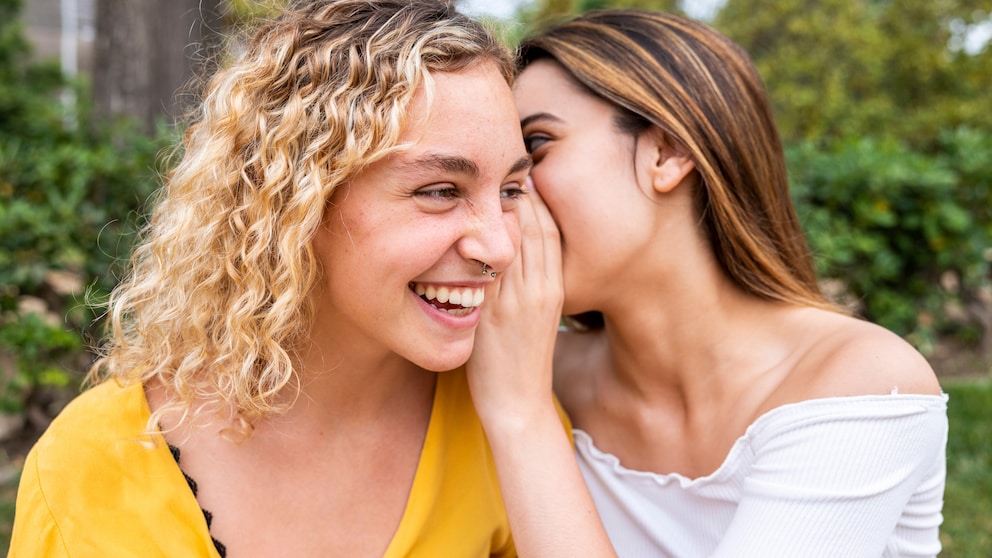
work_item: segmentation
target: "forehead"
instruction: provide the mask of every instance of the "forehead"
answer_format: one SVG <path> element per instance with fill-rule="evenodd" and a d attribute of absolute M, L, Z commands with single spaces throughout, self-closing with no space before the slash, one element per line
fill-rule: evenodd
<path fill-rule="evenodd" d="M 485 61 L 458 71 L 450 72 L 428 72 L 426 82 L 419 86 L 411 102 L 404 120 L 401 141 L 412 143 L 450 132 L 448 128 L 465 130 L 480 124 L 498 126 L 505 114 L 501 113 L 513 105 L 512 92 L 494 64 Z"/>
<path fill-rule="evenodd" d="M 422 84 L 412 101 L 404 118 L 398 149 L 389 159 L 398 170 L 413 170 L 421 166 L 426 166 L 459 172 L 476 173 L 485 171 L 486 167 L 508 157 L 519 158 L 524 152 L 516 109 L 510 88 L 495 64 L 483 62 L 455 72 L 430 72 L 429 83 Z"/>
<path fill-rule="evenodd" d="M 559 63 L 551 59 L 539 59 L 525 68 L 514 83 L 513 91 L 521 120 L 525 120 L 537 114 L 542 115 L 542 120 L 557 119 L 558 123 L 571 123 L 585 127 L 593 123 L 592 119 L 613 119 L 614 107 L 581 84 Z"/>

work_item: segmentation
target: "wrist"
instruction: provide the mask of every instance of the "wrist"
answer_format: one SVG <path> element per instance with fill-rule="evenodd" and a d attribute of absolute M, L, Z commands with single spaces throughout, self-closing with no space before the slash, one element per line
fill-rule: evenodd
<path fill-rule="evenodd" d="M 542 397 L 527 401 L 515 401 L 514 404 L 497 407 L 492 405 L 486 410 L 477 411 L 483 428 L 490 439 L 496 439 L 504 437 L 517 440 L 520 436 L 539 435 L 546 435 L 551 429 L 560 432 L 564 430 L 562 419 L 554 402 L 554 398 L 550 394 L 546 397 Z"/>

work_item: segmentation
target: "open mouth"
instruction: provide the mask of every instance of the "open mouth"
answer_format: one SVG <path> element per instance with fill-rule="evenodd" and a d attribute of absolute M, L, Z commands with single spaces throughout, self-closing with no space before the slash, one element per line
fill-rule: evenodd
<path fill-rule="evenodd" d="M 456 316 L 464 316 L 469 314 L 484 301 L 484 288 L 453 287 L 423 283 L 410 282 L 409 286 L 411 290 L 432 307 Z"/>

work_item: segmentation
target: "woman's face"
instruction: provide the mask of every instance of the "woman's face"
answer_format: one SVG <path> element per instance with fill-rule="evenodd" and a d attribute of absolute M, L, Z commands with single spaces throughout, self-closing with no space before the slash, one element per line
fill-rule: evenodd
<path fill-rule="evenodd" d="M 490 272 L 506 270 L 520 246 L 516 209 L 530 163 L 518 129 L 516 111 L 509 87 L 493 65 L 485 63 L 458 72 L 432 73 L 437 92 L 429 111 L 422 91 L 411 107 L 400 141 L 409 147 L 380 160 L 335 192 L 314 245 L 325 275 L 319 296 L 316 323 L 333 341 L 335 350 L 379 360 L 393 354 L 436 372 L 463 365 L 471 351 L 485 286 L 493 282 Z M 489 266 L 484 275 L 482 262 Z"/>
<path fill-rule="evenodd" d="M 529 65 L 517 79 L 514 89 L 525 145 L 535 161 L 531 174 L 535 187 L 548 206 L 561 232 L 565 288 L 564 313 L 571 314 L 602 309 L 609 298 L 633 296 L 623 281 L 646 254 L 657 215 L 650 191 L 650 178 L 637 168 L 650 156 L 650 142 L 635 139 L 632 135 L 620 132 L 614 123 L 615 111 L 612 106 L 581 88 L 557 62 L 543 58 Z"/>

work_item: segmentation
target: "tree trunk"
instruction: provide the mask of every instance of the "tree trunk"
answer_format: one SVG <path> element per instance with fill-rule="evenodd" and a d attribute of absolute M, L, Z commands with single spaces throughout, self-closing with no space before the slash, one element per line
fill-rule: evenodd
<path fill-rule="evenodd" d="M 210 67 L 222 43 L 221 0 L 97 0 L 96 51 L 93 85 L 97 115 L 103 119 L 132 118 L 150 132 L 160 120 L 170 125 L 183 115 L 185 94 L 184 89 L 194 76 Z"/>

